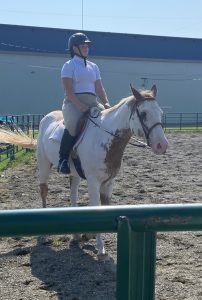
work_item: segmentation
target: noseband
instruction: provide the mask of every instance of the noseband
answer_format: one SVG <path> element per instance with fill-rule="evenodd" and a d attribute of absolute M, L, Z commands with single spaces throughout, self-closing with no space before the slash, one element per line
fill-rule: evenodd
<path fill-rule="evenodd" d="M 149 128 L 148 127 L 144 122 L 144 121 L 140 113 L 138 108 L 138 104 L 137 103 L 139 102 L 145 101 L 147 100 L 152 101 L 156 99 L 154 98 L 142 98 L 141 100 L 137 101 L 138 102 L 134 104 L 133 110 L 132 108 L 130 119 L 135 111 L 136 111 L 137 115 L 142 127 L 147 143 L 148 146 L 151 146 L 150 141 L 150 134 L 155 127 L 160 125 L 163 129 L 163 124 L 160 122 L 158 122 L 154 124 Z"/>

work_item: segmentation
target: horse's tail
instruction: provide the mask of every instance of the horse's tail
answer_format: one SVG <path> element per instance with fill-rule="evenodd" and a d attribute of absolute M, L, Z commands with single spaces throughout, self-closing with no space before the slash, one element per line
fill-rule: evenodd
<path fill-rule="evenodd" d="M 25 134 L 22 130 L 18 129 L 15 131 L 10 130 L 12 129 L 0 127 L 0 143 L 12 144 L 20 146 L 24 148 L 35 149 L 37 145 L 37 140 Z"/>
<path fill-rule="evenodd" d="M 37 148 L 37 140 L 39 140 L 44 134 L 48 126 L 48 124 L 52 123 L 54 121 L 61 121 L 63 117 L 61 111 L 54 111 L 44 116 L 40 122 L 39 127 L 38 139 L 35 139 L 27 135 L 19 128 L 15 126 L 14 127 L 14 131 L 13 131 L 9 128 L 5 126 L 0 127 L 0 143 L 4 143 L 17 145 L 26 148 L 34 149 Z"/>

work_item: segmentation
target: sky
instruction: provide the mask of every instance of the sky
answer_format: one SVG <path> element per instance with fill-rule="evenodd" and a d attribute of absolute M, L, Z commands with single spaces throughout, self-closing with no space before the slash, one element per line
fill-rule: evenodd
<path fill-rule="evenodd" d="M 10 24 L 43 27 L 60 28 L 91 31 L 111 32 L 165 36 L 185 37 L 198 38 L 202 38 L 202 0 L 170 0 L 166 1 L 160 0 L 123 0 L 125 1 L 117 0 L 53 0 L 0 0 L 0 24 Z"/>

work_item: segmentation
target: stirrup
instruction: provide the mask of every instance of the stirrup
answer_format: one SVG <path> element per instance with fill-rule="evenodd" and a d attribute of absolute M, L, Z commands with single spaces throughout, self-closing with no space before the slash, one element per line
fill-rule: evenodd
<path fill-rule="evenodd" d="M 59 163 L 57 169 L 58 173 L 67 174 L 71 173 L 70 172 L 70 169 L 69 164 L 67 159 L 65 159 L 60 162 Z"/>

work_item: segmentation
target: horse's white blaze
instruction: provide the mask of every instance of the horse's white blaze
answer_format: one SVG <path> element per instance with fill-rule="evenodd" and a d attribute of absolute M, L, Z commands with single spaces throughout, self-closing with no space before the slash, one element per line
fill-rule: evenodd
<path fill-rule="evenodd" d="M 137 114 L 136 107 L 137 105 L 140 114 L 145 113 L 145 118 L 144 123 L 148 129 L 152 128 L 155 124 L 161 123 L 162 111 L 155 100 L 144 100 L 142 95 L 134 89 L 132 89 L 134 95 L 124 99 L 112 108 L 102 111 L 98 117 L 93 119 L 98 126 L 89 121 L 84 135 L 77 147 L 77 153 L 80 159 L 87 180 L 90 205 L 95 206 L 102 204 L 109 205 L 113 189 L 114 180 L 121 166 L 122 157 L 127 144 L 134 133 L 141 136 L 145 135 L 141 124 Z M 51 166 L 57 166 L 59 158 L 59 151 L 60 143 L 49 138 L 52 132 L 62 118 L 62 113 L 58 110 L 45 116 L 42 120 L 40 124 L 39 134 L 37 144 L 37 157 L 41 195 L 44 208 L 46 205 L 47 187 L 47 183 Z M 164 154 L 167 148 L 168 143 L 161 125 L 156 125 L 149 134 L 149 141 L 153 151 L 157 154 Z M 79 177 L 73 165 L 72 161 L 70 161 L 70 167 L 71 171 L 70 180 L 70 198 L 72 206 L 77 206 Z M 98 249 L 98 255 L 105 254 L 104 243 L 99 233 L 96 238 L 96 245 Z M 148 94 L 151 99 L 156 95 L 155 85 Z M 3 136 L 0 129 L 0 143 L 5 137 L 5 131 Z"/>

